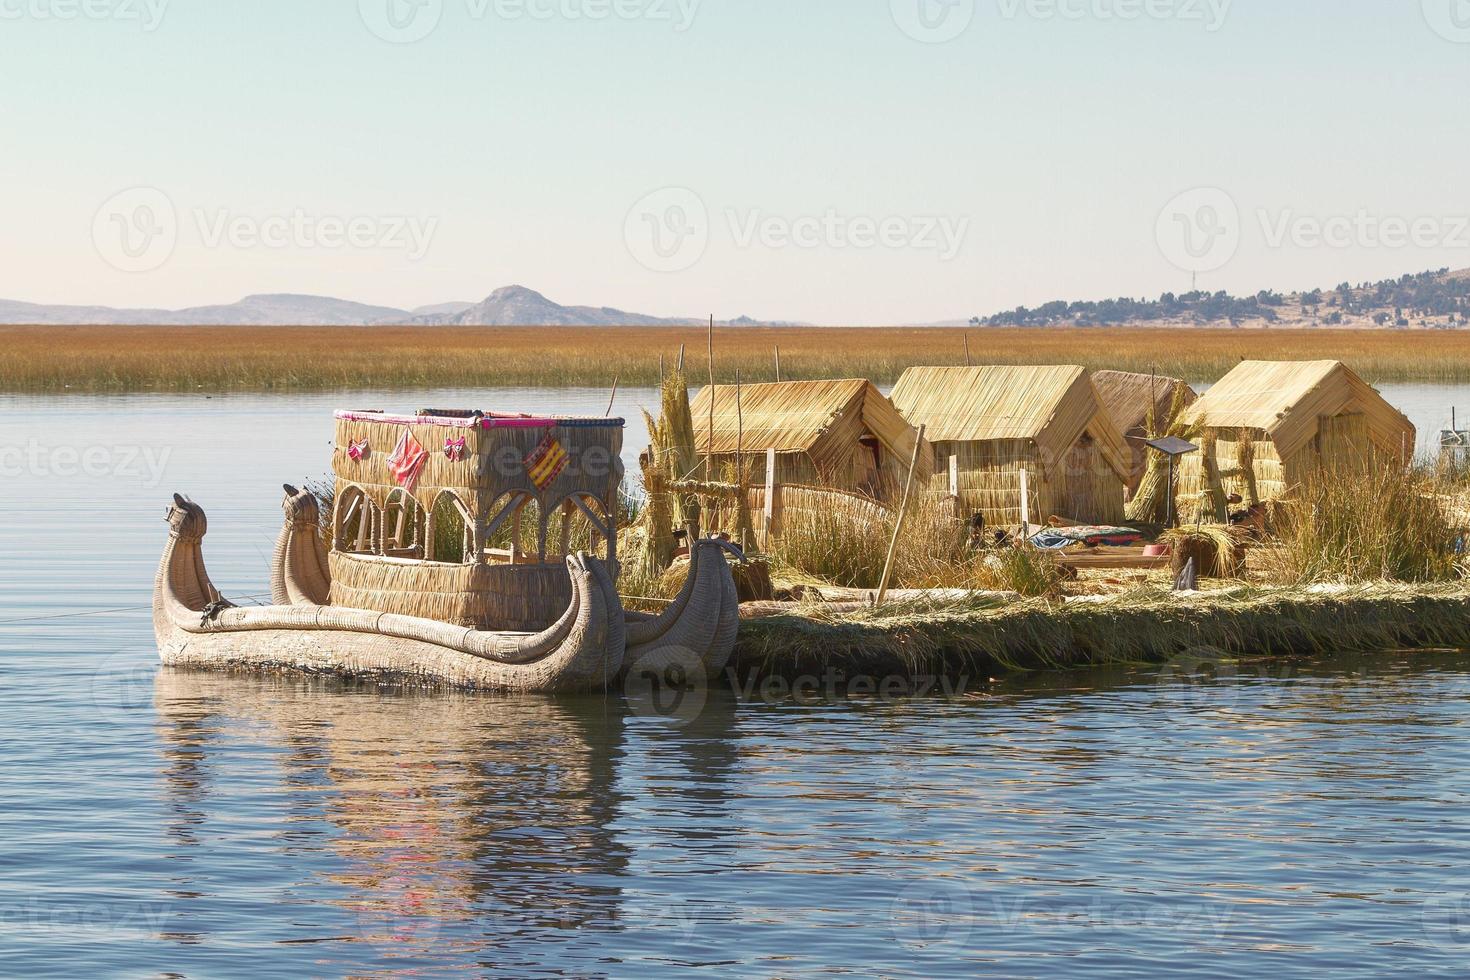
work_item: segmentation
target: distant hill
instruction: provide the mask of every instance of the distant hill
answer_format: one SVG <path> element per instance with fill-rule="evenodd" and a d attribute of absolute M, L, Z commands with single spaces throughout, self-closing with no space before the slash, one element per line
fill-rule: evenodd
<path fill-rule="evenodd" d="M 1445 269 L 1376 282 L 1343 283 L 1330 290 L 1316 289 L 1286 294 L 1264 291 L 1242 298 L 1223 292 L 1165 293 L 1156 300 L 1122 298 L 1097 301 L 1054 301 L 1033 309 L 1023 308 L 970 320 L 972 325 L 1003 327 L 1105 326 L 1344 328 L 1461 328 L 1470 325 L 1470 269 L 1453 272 Z"/>
<path fill-rule="evenodd" d="M 145 309 L 119 309 L 95 306 L 52 306 L 0 300 L 0 323 L 12 324 L 139 325 L 280 325 L 325 326 L 369 324 L 389 320 L 406 320 L 412 316 L 407 311 L 318 296 L 279 294 L 249 296 L 233 304 L 188 308 L 180 310 Z"/>
<path fill-rule="evenodd" d="M 154 309 L 120 309 L 98 306 L 42 305 L 0 299 L 0 324 L 77 325 L 233 325 L 312 326 L 419 325 L 614 327 L 621 326 L 692 326 L 708 322 L 699 318 L 662 318 L 605 307 L 563 306 L 524 286 L 508 286 L 497 290 L 480 303 L 450 302 L 410 310 L 363 304 L 331 297 L 285 294 L 249 296 L 236 303 L 174 310 Z M 760 321 L 743 316 L 720 325 L 749 326 L 804 326 L 786 321 Z"/>
<path fill-rule="evenodd" d="M 597 308 L 582 306 L 563 306 L 550 300 L 540 293 L 519 285 L 499 288 L 483 301 L 457 313 L 415 317 L 415 323 L 473 326 L 656 326 L 688 324 L 688 320 L 674 320 L 627 312 L 611 308 Z"/>

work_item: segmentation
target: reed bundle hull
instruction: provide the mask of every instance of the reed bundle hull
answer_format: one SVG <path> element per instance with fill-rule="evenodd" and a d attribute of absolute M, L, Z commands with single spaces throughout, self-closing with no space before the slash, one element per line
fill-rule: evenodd
<path fill-rule="evenodd" d="M 734 650 L 739 619 L 738 595 L 721 541 L 700 541 L 693 550 L 690 574 L 679 597 L 659 617 L 625 613 L 608 562 L 582 554 L 569 556 L 561 576 L 569 600 L 551 625 L 539 632 L 497 631 L 386 611 L 358 609 L 333 604 L 333 567 L 322 542 L 317 504 L 310 494 L 287 487 L 285 519 L 271 567 L 273 606 L 240 608 L 223 601 L 205 569 L 202 546 L 208 523 L 201 507 L 176 495 L 167 515 L 170 531 L 155 583 L 154 622 L 162 662 L 184 668 L 261 672 L 282 671 L 380 678 L 489 691 L 537 693 L 580 693 L 606 691 L 619 686 L 630 668 L 663 670 L 676 663 L 715 676 L 723 671 Z"/>

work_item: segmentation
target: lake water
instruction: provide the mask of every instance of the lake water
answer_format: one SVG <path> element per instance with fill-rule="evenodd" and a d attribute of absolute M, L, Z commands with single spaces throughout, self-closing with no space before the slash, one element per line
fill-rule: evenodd
<path fill-rule="evenodd" d="M 324 975 L 680 976 L 699 965 L 730 976 L 1057 976 L 1386 974 L 1465 976 L 1470 965 L 1470 659 L 1458 654 L 1409 654 L 1231 668 L 1188 661 L 1162 670 L 1039 676 L 919 699 L 718 696 L 682 723 L 647 717 L 618 700 L 431 696 L 305 679 L 220 677 L 158 669 L 147 607 L 169 493 L 188 491 L 212 517 L 205 552 L 216 583 L 232 597 L 265 593 L 282 483 L 326 475 L 332 408 L 484 404 L 477 394 L 0 398 L 0 464 L 6 513 L 0 524 L 0 961 L 7 976 L 231 976 Z M 507 393 L 486 407 L 604 413 L 606 392 Z M 1407 387 L 1387 390 L 1422 426 L 1436 429 L 1460 391 Z M 633 420 L 652 392 L 627 392 L 617 410 Z"/>

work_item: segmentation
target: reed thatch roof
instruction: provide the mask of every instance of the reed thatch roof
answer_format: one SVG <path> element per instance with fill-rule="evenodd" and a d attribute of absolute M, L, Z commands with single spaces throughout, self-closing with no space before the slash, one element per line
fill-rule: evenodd
<path fill-rule="evenodd" d="M 1185 408 L 1199 399 L 1197 393 L 1183 380 L 1167 377 L 1117 371 L 1099 371 L 1093 373 L 1092 379 L 1105 408 L 1125 437 L 1145 436 L 1150 410 L 1159 423 L 1167 423 L 1176 391 L 1183 392 Z"/>
<path fill-rule="evenodd" d="M 932 442 L 982 442 L 998 440 L 1033 441 L 1046 457 L 1059 461 L 1086 432 L 1096 441 L 1105 459 L 1121 476 L 1128 474 L 1128 451 L 1121 432 L 1108 413 L 1086 369 L 1079 366 L 980 366 L 972 367 L 914 367 L 904 372 L 891 398 L 910 424 L 927 426 L 927 438 Z"/>
<path fill-rule="evenodd" d="M 913 452 L 917 432 L 870 381 L 848 380 L 783 382 L 739 386 L 738 403 L 736 385 L 721 385 L 714 388 L 713 440 L 711 440 L 711 388 L 701 389 L 691 408 L 695 428 L 696 450 L 701 454 L 727 455 L 740 451 L 752 453 L 774 450 L 781 453 L 820 452 L 824 440 L 849 437 L 856 429 L 837 423 L 856 421 L 906 465 Z"/>
<path fill-rule="evenodd" d="M 1243 361 L 1182 415 L 1185 420 L 1213 429 L 1256 429 L 1265 432 L 1283 458 L 1296 454 L 1318 434 L 1321 419 L 1356 413 L 1364 414 L 1371 439 L 1381 448 L 1390 452 L 1413 451 L 1417 435 L 1414 425 L 1353 371 L 1337 360 L 1304 362 Z"/>

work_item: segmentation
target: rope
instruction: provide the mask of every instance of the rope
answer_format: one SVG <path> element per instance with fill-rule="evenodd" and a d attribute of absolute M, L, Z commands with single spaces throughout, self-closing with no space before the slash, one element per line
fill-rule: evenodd
<path fill-rule="evenodd" d="M 102 609 L 85 610 L 49 615 L 0 620 L 0 625 L 8 625 L 68 619 L 149 610 L 153 608 L 152 603 L 147 605 Z M 270 598 L 269 594 L 237 596 L 237 600 L 255 600 Z"/>

